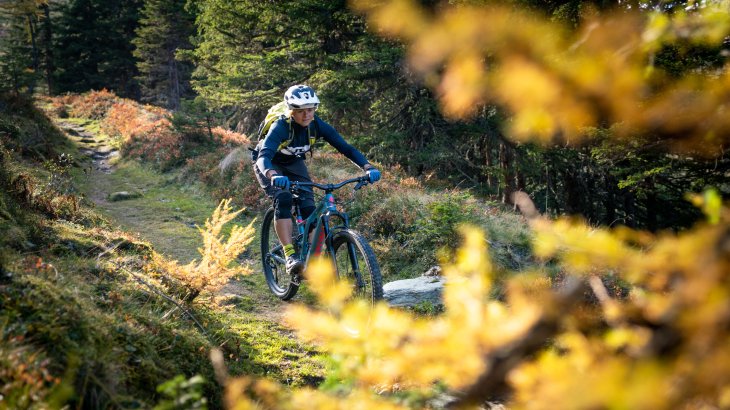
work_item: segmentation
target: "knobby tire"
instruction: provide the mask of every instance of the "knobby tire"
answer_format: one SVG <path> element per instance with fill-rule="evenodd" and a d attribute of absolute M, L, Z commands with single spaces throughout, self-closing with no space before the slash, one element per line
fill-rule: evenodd
<path fill-rule="evenodd" d="M 353 298 L 367 300 L 372 304 L 383 298 L 382 277 L 374 252 L 365 239 L 357 231 L 346 229 L 336 232 L 332 237 L 332 254 L 339 279 L 344 279 L 353 284 Z M 359 272 L 354 271 L 352 261 L 352 252 L 356 258 Z"/>
<path fill-rule="evenodd" d="M 274 220 L 275 216 L 275 212 L 273 208 L 269 208 L 266 213 L 263 220 L 261 234 L 261 251 L 262 265 L 266 281 L 269 288 L 277 297 L 283 300 L 289 300 L 295 296 L 300 285 L 294 283 L 286 272 L 286 268 L 285 263 L 279 262 L 285 260 L 283 250 L 276 234 Z"/>

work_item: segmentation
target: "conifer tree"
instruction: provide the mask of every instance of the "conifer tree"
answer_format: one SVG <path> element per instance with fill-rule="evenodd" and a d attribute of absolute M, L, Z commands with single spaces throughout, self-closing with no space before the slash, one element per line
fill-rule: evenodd
<path fill-rule="evenodd" d="M 17 10 L 2 8 L 0 12 L 0 91 L 9 91 L 15 94 L 26 93 L 31 94 L 37 77 L 37 65 L 33 58 L 34 54 L 32 43 L 28 41 L 28 15 Z"/>
<path fill-rule="evenodd" d="M 108 88 L 125 97 L 137 97 L 138 87 L 134 78 L 138 74 L 132 52 L 133 47 L 132 42 L 138 22 L 138 13 L 143 0 L 69 0 L 60 10 L 54 43 L 57 87 L 59 92 L 79 92 L 95 89 Z"/>
<path fill-rule="evenodd" d="M 265 98 L 267 103 L 279 98 L 284 89 L 296 82 L 307 81 L 317 73 L 338 69 L 335 65 L 349 54 L 365 32 L 361 19 L 348 11 L 346 0 L 333 1 L 313 0 L 300 1 L 264 2 L 249 0 L 233 2 L 222 0 L 191 0 L 190 5 L 200 11 L 196 21 L 198 32 L 195 51 L 184 54 L 197 63 L 193 83 L 196 90 L 207 99 L 225 104 L 237 104 L 260 101 Z"/>
<path fill-rule="evenodd" d="M 191 48 L 189 38 L 193 33 L 193 28 L 194 17 L 185 10 L 185 0 L 145 0 L 141 13 L 140 24 L 136 31 L 137 36 L 132 41 L 136 48 L 133 53 L 137 60 L 137 67 L 140 73 L 137 79 L 140 85 L 142 101 L 161 105 L 171 109 L 179 109 L 181 99 L 191 96 L 190 77 L 192 66 L 189 62 L 179 61 L 176 57 L 177 50 Z"/>

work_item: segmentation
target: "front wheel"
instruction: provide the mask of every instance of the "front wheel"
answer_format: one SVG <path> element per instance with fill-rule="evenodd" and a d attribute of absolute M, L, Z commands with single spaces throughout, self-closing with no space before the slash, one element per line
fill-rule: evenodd
<path fill-rule="evenodd" d="M 286 260 L 282 246 L 278 239 L 275 229 L 275 212 L 273 208 L 269 208 L 266 213 L 263 220 L 261 234 L 261 249 L 262 265 L 266 281 L 271 291 L 278 297 L 283 300 L 288 300 L 295 296 L 299 287 L 286 272 Z"/>
<path fill-rule="evenodd" d="M 366 300 L 372 304 L 383 298 L 382 279 L 379 267 L 373 251 L 367 242 L 358 232 L 347 229 L 335 233 L 332 238 L 331 245 L 331 250 L 338 278 L 346 280 L 353 285 L 353 298 Z"/>

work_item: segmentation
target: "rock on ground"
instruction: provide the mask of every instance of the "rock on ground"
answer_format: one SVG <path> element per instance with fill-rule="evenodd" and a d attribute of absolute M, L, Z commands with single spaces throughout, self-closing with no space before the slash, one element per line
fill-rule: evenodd
<path fill-rule="evenodd" d="M 401 307 L 418 305 L 424 303 L 430 303 L 434 305 L 443 305 L 442 294 L 445 279 L 440 276 L 422 276 L 417 278 L 394 281 L 387 283 L 383 286 L 384 298 L 391 306 L 397 306 Z"/>

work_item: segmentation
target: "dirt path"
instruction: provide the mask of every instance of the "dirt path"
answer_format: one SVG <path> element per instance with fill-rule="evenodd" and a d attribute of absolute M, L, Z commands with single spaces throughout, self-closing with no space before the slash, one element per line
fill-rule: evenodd
<path fill-rule="evenodd" d="M 201 257 L 197 249 L 203 244 L 198 229 L 212 213 L 218 204 L 201 189 L 193 186 L 182 186 L 172 179 L 171 175 L 161 174 L 145 168 L 136 162 L 120 160 L 119 153 L 105 137 L 101 137 L 89 131 L 86 124 L 59 120 L 57 124 L 78 148 L 78 158 L 83 165 L 83 173 L 76 178 L 80 191 L 95 204 L 98 210 L 121 229 L 136 234 L 142 239 L 151 243 L 157 252 L 184 264 Z M 258 273 L 258 264 L 252 260 L 243 260 L 254 269 L 255 274 L 231 282 L 214 297 L 221 305 L 247 305 L 258 319 L 270 321 L 280 324 L 287 304 L 279 300 L 269 292 L 262 275 Z M 121 200 L 112 200 L 114 196 L 126 198 Z M 255 248 L 256 240 L 250 247 Z"/>

